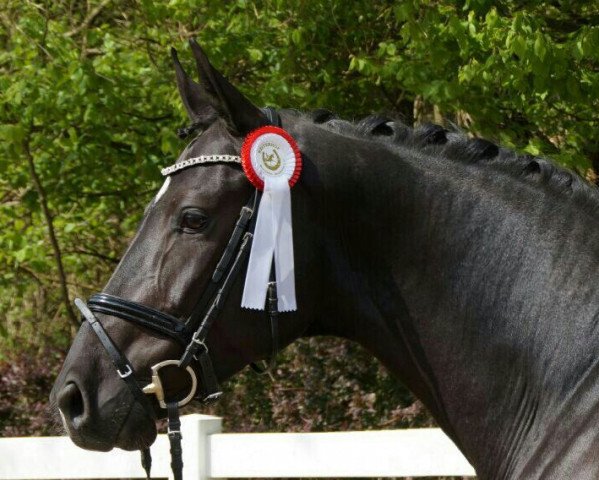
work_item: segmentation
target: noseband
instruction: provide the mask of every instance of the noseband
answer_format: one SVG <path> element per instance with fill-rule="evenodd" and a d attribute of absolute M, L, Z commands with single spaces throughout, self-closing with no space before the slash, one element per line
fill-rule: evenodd
<path fill-rule="evenodd" d="M 98 338 L 115 366 L 117 373 L 127 386 L 135 399 L 150 418 L 154 419 L 154 411 L 147 395 L 154 394 L 161 409 L 167 409 L 168 421 L 168 433 L 171 455 L 171 465 L 175 480 L 182 480 L 182 454 L 179 409 L 194 399 L 207 403 L 217 400 L 221 394 L 216 374 L 205 342 L 211 327 L 221 311 L 233 284 L 246 262 L 251 247 L 261 193 L 257 189 L 242 209 L 226 246 L 208 284 L 188 317 L 183 321 L 173 316 L 142 304 L 104 293 L 92 294 L 87 304 L 78 298 L 75 304 Z M 171 359 L 162 361 L 151 367 L 152 383 L 142 386 L 135 378 L 135 370 L 127 358 L 119 349 L 96 317 L 96 313 L 117 317 L 171 338 L 185 349 L 183 355 L 177 360 Z M 182 369 L 189 375 L 191 382 L 189 391 L 185 397 L 179 400 L 167 399 L 160 374 L 161 369 L 168 366 Z M 269 366 L 273 367 L 278 348 L 278 306 L 276 284 L 273 268 L 267 292 L 267 311 L 270 321 L 272 340 L 272 353 Z M 143 468 L 150 479 L 151 458 L 149 448 L 141 450 Z M 267 107 L 263 111 L 271 124 L 280 125 L 279 115 L 274 109 Z M 259 373 L 268 372 L 270 368 L 251 363 L 252 368 Z M 195 371 L 199 373 L 199 382 Z"/>

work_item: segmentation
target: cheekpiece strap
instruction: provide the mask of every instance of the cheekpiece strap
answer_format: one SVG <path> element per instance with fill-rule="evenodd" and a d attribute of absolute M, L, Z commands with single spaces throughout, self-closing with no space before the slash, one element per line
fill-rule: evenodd
<path fill-rule="evenodd" d="M 214 402 L 219 399 L 222 394 L 208 351 L 206 350 L 201 353 L 197 358 L 200 367 L 204 390 L 203 395 L 200 399 L 202 402 L 206 404 Z"/>

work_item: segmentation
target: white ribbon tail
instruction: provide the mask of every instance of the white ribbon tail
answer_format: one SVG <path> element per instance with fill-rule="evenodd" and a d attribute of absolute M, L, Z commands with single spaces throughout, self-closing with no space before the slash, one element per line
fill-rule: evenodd
<path fill-rule="evenodd" d="M 268 285 L 273 257 L 275 262 L 279 311 L 291 311 L 297 309 L 295 291 L 293 243 L 290 189 L 286 178 L 267 178 L 259 208 L 245 282 L 241 306 L 245 308 L 264 310 Z"/>
<path fill-rule="evenodd" d="M 279 311 L 284 312 L 297 310 L 295 290 L 294 257 L 291 206 L 291 197 L 289 188 L 286 181 L 287 188 L 286 192 L 279 198 L 280 215 L 278 219 L 279 224 L 277 240 L 274 252 L 276 281 L 277 281 L 278 305 Z"/>

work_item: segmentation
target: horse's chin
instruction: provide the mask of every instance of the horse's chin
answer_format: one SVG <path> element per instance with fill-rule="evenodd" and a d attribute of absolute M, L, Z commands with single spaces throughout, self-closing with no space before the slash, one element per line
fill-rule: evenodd
<path fill-rule="evenodd" d="M 107 452 L 113 449 L 114 447 L 113 443 L 105 440 L 90 436 L 82 435 L 78 433 L 68 432 L 71 440 L 75 445 L 83 449 L 88 450 L 104 452 Z"/>
<path fill-rule="evenodd" d="M 122 426 L 115 440 L 115 446 L 121 449 L 129 451 L 138 450 L 150 447 L 154 442 L 157 435 L 157 431 L 155 421 L 149 418 L 145 413 L 141 413 L 141 409 L 134 408 Z"/>

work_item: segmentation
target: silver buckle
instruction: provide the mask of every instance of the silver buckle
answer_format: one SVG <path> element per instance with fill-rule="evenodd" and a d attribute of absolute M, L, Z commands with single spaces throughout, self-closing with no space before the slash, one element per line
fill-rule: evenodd
<path fill-rule="evenodd" d="M 167 407 L 165 400 L 164 389 L 159 374 L 160 369 L 166 366 L 179 366 L 179 360 L 166 360 L 151 367 L 152 375 L 152 382 L 144 387 L 142 389 L 145 394 L 155 394 L 161 408 L 166 409 Z M 185 367 L 185 369 L 190 376 L 192 383 L 189 394 L 177 403 L 177 407 L 180 408 L 189 403 L 193 398 L 197 389 L 197 378 L 193 369 L 189 366 Z"/>
<path fill-rule="evenodd" d="M 197 337 L 197 332 L 195 332 L 192 337 L 191 341 L 196 344 L 203 348 L 206 354 L 210 353 L 209 352 L 208 346 L 201 340 Z M 194 359 L 198 360 L 197 355 L 198 354 L 194 355 Z"/>
<path fill-rule="evenodd" d="M 126 378 L 132 374 L 132 370 L 130 365 L 126 365 L 126 370 L 124 373 L 122 372 L 117 368 L 117 372 L 121 379 L 122 379 Z"/>
<path fill-rule="evenodd" d="M 202 402 L 206 404 L 209 404 L 218 400 L 221 396 L 223 392 L 221 391 L 220 391 L 209 395 L 202 399 Z"/>

